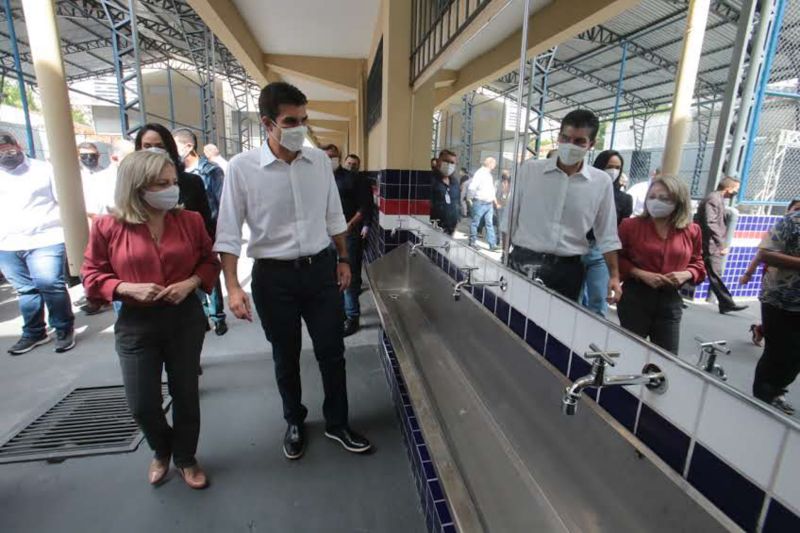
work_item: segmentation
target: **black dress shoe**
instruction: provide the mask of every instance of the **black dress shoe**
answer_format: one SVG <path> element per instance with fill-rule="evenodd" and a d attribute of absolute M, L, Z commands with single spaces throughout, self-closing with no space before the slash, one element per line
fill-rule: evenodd
<path fill-rule="evenodd" d="M 746 305 L 737 305 L 727 308 L 722 308 L 719 310 L 720 314 L 726 314 L 730 312 L 733 312 L 742 311 L 748 308 L 750 306 Z"/>
<path fill-rule="evenodd" d="M 228 327 L 226 322 L 225 320 L 221 320 L 215 324 L 214 329 L 216 335 L 219 336 L 225 335 L 228 331 Z"/>
<path fill-rule="evenodd" d="M 347 427 L 333 430 L 326 430 L 325 435 L 327 437 L 338 442 L 347 450 L 354 453 L 365 453 L 371 449 L 371 443 L 364 437 L 354 432 Z"/>
<path fill-rule="evenodd" d="M 305 431 L 303 425 L 288 424 L 283 444 L 283 452 L 287 459 L 296 460 L 303 456 L 305 448 Z"/>
<path fill-rule="evenodd" d="M 359 330 L 360 326 L 358 317 L 348 318 L 344 321 L 344 336 L 346 337 L 350 336 L 354 334 Z"/>

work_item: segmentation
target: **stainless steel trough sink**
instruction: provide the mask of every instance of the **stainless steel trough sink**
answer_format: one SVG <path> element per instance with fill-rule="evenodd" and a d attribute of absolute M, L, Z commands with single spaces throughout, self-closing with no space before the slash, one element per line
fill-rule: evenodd
<path fill-rule="evenodd" d="M 701 501 L 688 484 L 662 464 L 631 435 L 591 401 L 584 398 L 576 416 L 563 416 L 560 402 L 567 380 L 470 297 L 453 301 L 453 281 L 424 256 L 410 257 L 406 244 L 368 266 L 368 273 L 385 330 L 393 344 L 420 424 L 461 531 L 522 532 L 547 531 L 703 532 L 726 531 L 720 513 Z"/>

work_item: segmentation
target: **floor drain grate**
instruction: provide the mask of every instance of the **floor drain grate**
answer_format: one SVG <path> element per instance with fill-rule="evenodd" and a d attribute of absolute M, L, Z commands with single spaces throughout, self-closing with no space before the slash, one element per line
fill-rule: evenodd
<path fill-rule="evenodd" d="M 0 447 L 0 464 L 42 460 L 57 462 L 67 458 L 92 455 L 130 452 L 137 448 L 143 437 L 127 406 L 124 387 L 120 385 L 75 389 L 28 425 Z M 166 384 L 162 384 L 163 408 L 167 409 L 170 403 Z"/>

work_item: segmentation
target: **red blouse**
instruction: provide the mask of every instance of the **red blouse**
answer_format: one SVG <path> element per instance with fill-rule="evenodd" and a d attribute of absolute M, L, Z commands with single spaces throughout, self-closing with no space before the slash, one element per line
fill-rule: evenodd
<path fill-rule="evenodd" d="M 671 229 L 666 239 L 662 239 L 658 234 L 652 219 L 639 217 L 625 219 L 619 227 L 618 232 L 622 247 L 619 253 L 620 276 L 623 281 L 631 278 L 631 269 L 636 268 L 654 273 L 667 274 L 672 272 L 687 271 L 692 275 L 692 283 L 696 285 L 705 280 L 706 272 L 702 257 L 701 227 L 694 223 L 684 229 L 679 230 Z"/>
<path fill-rule="evenodd" d="M 109 215 L 96 218 L 93 223 L 81 273 L 87 299 L 109 302 L 115 299 L 115 290 L 121 282 L 141 283 L 155 283 L 165 287 L 185 280 L 196 274 L 201 280 L 201 287 L 207 294 L 212 291 L 220 272 L 220 264 L 216 254 L 212 252 L 212 242 L 205 228 L 202 217 L 197 213 L 184 210 L 168 212 L 165 218 L 163 235 L 158 246 L 154 241 L 146 225 L 124 223 Z"/>

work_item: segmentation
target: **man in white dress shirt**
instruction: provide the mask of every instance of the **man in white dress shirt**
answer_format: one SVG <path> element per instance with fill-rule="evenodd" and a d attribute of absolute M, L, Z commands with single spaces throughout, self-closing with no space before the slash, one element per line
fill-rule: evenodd
<path fill-rule="evenodd" d="M 492 172 L 497 166 L 496 158 L 488 157 L 484 160 L 482 167 L 476 171 L 469 184 L 467 196 L 472 200 L 472 220 L 470 228 L 469 246 L 476 246 L 478 229 L 482 220 L 486 230 L 487 240 L 490 250 L 494 251 L 497 245 L 494 224 L 494 209 L 496 205 L 496 188 Z"/>
<path fill-rule="evenodd" d="M 351 275 L 346 243 L 347 227 L 330 160 L 322 150 L 303 146 L 307 131 L 306 97 L 295 86 L 279 82 L 267 85 L 259 96 L 259 114 L 269 137 L 263 146 L 240 154 L 231 159 L 224 182 L 214 250 L 220 252 L 231 312 L 239 319 L 253 320 L 250 302 L 237 277 L 237 265 L 242 243 L 241 225 L 246 221 L 251 231 L 247 254 L 255 260 L 252 275 L 252 294 L 254 304 L 267 338 L 272 344 L 276 377 L 283 404 L 283 413 L 288 425 L 283 444 L 284 455 L 289 459 L 299 459 L 305 451 L 304 421 L 308 411 L 301 401 L 300 360 L 301 346 L 301 318 L 306 322 L 321 373 L 325 396 L 323 411 L 326 422 L 325 435 L 352 452 L 363 453 L 371 448 L 369 441 L 349 428 L 344 350 L 342 292 L 349 286 Z M 331 247 L 331 238 L 335 242 L 336 252 Z"/>
<path fill-rule="evenodd" d="M 614 303 L 621 297 L 617 252 L 621 246 L 617 234 L 616 213 L 611 179 L 608 174 L 585 163 L 585 155 L 594 145 L 599 126 L 598 118 L 589 110 L 575 110 L 566 115 L 561 124 L 557 157 L 542 160 L 530 159 L 521 165 L 516 185 L 518 189 L 511 218 L 511 251 L 508 262 L 510 266 L 530 279 L 540 279 L 545 285 L 571 300 L 578 301 L 585 271 L 580 258 L 590 249 L 587 233 L 593 229 L 599 250 L 604 255 L 610 274 L 608 301 Z"/>

